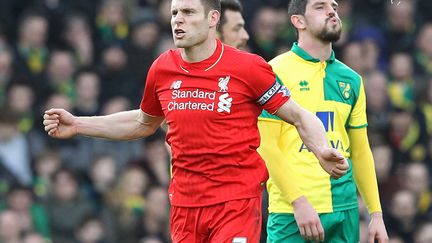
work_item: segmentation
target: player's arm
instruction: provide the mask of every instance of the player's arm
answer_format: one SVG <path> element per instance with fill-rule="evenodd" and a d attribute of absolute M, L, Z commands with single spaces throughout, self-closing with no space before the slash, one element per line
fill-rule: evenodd
<path fill-rule="evenodd" d="M 103 116 L 81 117 L 75 116 L 63 109 L 50 109 L 45 112 L 44 119 L 45 131 L 47 131 L 49 135 L 55 138 L 68 138 L 77 135 L 79 135 L 102 138 L 116 140 L 127 140 L 136 139 L 149 136 L 155 132 L 165 117 L 155 117 L 145 114 L 141 109 L 119 112 L 114 114 Z"/>
<path fill-rule="evenodd" d="M 285 121 L 295 126 L 301 138 L 305 144 L 315 155 L 318 159 L 323 169 L 334 178 L 339 178 L 347 172 L 349 166 L 345 158 L 335 149 L 329 148 L 325 133 L 325 130 L 321 121 L 314 115 L 297 104 L 293 99 L 290 99 L 282 105 L 275 114 Z"/>
<path fill-rule="evenodd" d="M 381 207 L 378 190 L 373 156 L 369 144 L 366 127 L 361 128 L 349 129 L 348 131 L 351 147 L 351 157 L 353 169 L 353 175 L 358 189 L 365 203 L 369 213 L 371 214 L 371 222 L 369 228 L 369 242 L 374 242 L 375 237 L 380 242 L 387 242 L 388 238 L 383 220 Z"/>
<path fill-rule="evenodd" d="M 287 201 L 293 205 L 294 209 L 294 215 L 301 234 L 306 239 L 310 239 L 318 241 L 324 241 L 324 231 L 317 213 L 310 203 L 309 203 L 296 184 L 294 173 L 296 173 L 289 165 L 288 157 L 281 150 L 279 146 L 279 142 L 281 138 L 282 121 L 266 118 L 259 118 L 258 123 L 261 139 L 261 143 L 258 151 L 266 163 L 269 173 L 275 184 L 281 191 L 282 195 Z"/>

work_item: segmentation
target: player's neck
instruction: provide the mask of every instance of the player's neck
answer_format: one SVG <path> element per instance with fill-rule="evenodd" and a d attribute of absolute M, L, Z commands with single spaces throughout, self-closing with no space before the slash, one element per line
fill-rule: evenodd
<path fill-rule="evenodd" d="M 181 51 L 181 55 L 184 61 L 191 63 L 198 62 L 202 61 L 208 58 L 214 53 L 216 49 L 217 43 L 215 38 L 208 38 L 208 39 L 201 43 L 191 47 L 187 48 L 183 48 Z"/>
<path fill-rule="evenodd" d="M 331 57 L 332 51 L 332 46 L 331 42 L 324 42 L 316 39 L 308 38 L 299 38 L 298 42 L 298 46 L 304 50 L 310 55 L 314 58 L 324 61 Z"/>

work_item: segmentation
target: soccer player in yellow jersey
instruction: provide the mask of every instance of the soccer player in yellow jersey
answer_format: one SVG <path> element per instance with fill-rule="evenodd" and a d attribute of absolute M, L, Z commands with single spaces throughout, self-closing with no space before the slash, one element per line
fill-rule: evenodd
<path fill-rule="evenodd" d="M 331 43 L 339 39 L 342 25 L 337 13 L 338 3 L 333 0 L 291 0 L 289 7 L 290 20 L 298 35 L 298 42 L 294 43 L 291 50 L 274 58 L 270 63 L 279 80 L 288 87 L 293 98 L 303 107 L 316 114 L 326 129 L 329 145 L 337 149 L 349 160 L 350 168 L 347 174 L 337 180 L 332 178 L 322 170 L 317 160 L 301 140 L 295 127 L 264 111 L 259 120 L 259 126 L 261 137 L 261 145 L 259 151 L 269 167 L 270 177 L 267 186 L 269 193 L 269 209 L 270 213 L 267 226 L 268 241 L 273 243 L 318 241 L 359 243 L 359 218 L 357 200 L 357 187 L 370 213 L 368 243 L 389 241 L 383 220 L 376 179 L 373 156 L 370 149 L 367 134 L 366 103 L 362 79 L 356 72 L 335 58 Z M 312 207 L 317 211 L 312 213 L 301 209 Z"/>

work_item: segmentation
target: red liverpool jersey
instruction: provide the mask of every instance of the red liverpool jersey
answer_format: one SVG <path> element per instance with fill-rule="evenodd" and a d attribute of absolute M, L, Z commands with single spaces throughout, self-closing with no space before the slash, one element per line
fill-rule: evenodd
<path fill-rule="evenodd" d="M 257 119 L 263 108 L 273 113 L 290 98 L 288 90 L 277 82 L 271 68 L 261 57 L 232 48 L 217 41 L 217 48 L 212 56 L 200 62 L 188 63 L 182 59 L 179 49 L 165 52 L 155 61 L 149 71 L 143 98 L 140 106 L 143 112 L 153 116 L 165 116 L 169 129 L 166 139 L 172 149 L 172 178 L 169 190 L 171 205 L 190 207 L 211 205 L 230 200 L 255 197 L 261 193 L 268 175 L 264 162 L 256 151 L 260 141 L 257 125 Z"/>

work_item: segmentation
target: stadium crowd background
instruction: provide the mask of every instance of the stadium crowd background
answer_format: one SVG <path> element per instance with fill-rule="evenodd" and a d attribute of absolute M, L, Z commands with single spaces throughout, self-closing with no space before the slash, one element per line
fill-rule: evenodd
<path fill-rule="evenodd" d="M 0 243 L 24 242 L 89 243 L 159 243 L 169 242 L 169 206 L 166 189 L 169 183 L 169 156 L 165 148 L 163 131 L 143 141 L 117 142 L 80 137 L 61 141 L 48 138 L 43 130 L 42 115 L 44 110 L 51 107 L 63 107 L 78 115 L 100 115 L 138 107 L 148 68 L 158 55 L 173 46 L 170 28 L 170 0 L 0 0 Z M 369 137 L 374 155 L 385 221 L 391 242 L 432 243 L 432 198 L 430 177 L 432 167 L 432 0 L 339 0 L 339 14 L 343 22 L 343 38 L 334 45 L 337 57 L 363 76 L 368 104 Z M 289 24 L 287 9 L 288 0 L 243 0 L 244 14 L 250 36 L 248 51 L 256 53 L 268 60 L 291 47 L 295 35 Z M 360 201 L 362 243 L 366 235 L 368 213 Z"/>

